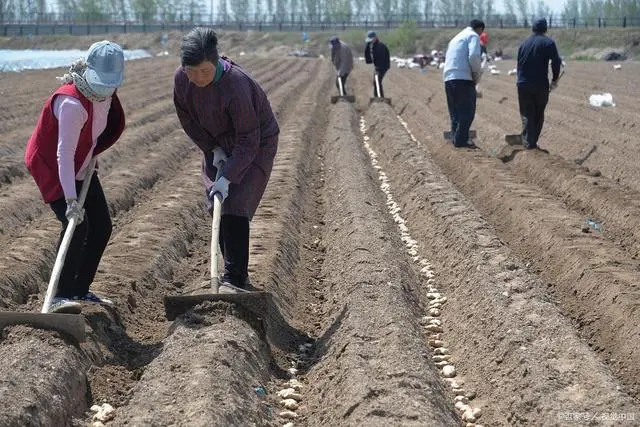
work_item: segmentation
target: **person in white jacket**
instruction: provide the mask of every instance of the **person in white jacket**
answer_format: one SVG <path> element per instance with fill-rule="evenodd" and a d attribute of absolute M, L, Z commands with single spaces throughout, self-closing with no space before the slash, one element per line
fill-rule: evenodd
<path fill-rule="evenodd" d="M 485 30 L 485 25 L 482 21 L 473 19 L 469 26 L 456 35 L 449 43 L 446 53 L 445 64 L 443 73 L 448 106 L 451 122 L 451 129 L 454 147 L 475 147 L 469 140 L 469 130 L 473 122 L 475 115 L 477 94 L 476 87 L 480 80 L 482 72 L 482 60 L 479 35 Z"/>
<path fill-rule="evenodd" d="M 333 36 L 330 40 L 332 62 L 336 70 L 337 75 L 336 84 L 339 91 L 339 84 L 338 79 L 341 80 L 345 96 L 347 92 L 346 85 L 347 78 L 353 69 L 353 56 L 350 47 L 336 36 Z"/>

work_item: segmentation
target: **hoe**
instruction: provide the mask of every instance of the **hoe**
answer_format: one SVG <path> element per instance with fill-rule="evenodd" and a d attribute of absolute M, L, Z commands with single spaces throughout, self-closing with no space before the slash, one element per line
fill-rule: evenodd
<path fill-rule="evenodd" d="M 382 97 L 381 94 L 380 88 L 379 77 L 377 73 L 375 73 L 374 76 L 376 91 L 376 97 L 372 98 L 370 98 L 370 103 L 377 102 L 383 102 L 387 104 L 391 105 L 391 99 L 389 98 Z"/>
<path fill-rule="evenodd" d="M 245 308 L 261 317 L 266 310 L 269 294 L 263 291 L 249 291 L 239 288 L 233 288 L 238 293 L 220 293 L 220 287 L 218 269 L 218 246 L 222 208 L 222 197 L 218 192 L 214 198 L 214 202 L 212 226 L 210 268 L 210 277 L 209 286 L 204 288 L 205 292 L 200 289 L 191 294 L 183 295 L 165 296 L 164 301 L 165 313 L 168 320 L 173 320 L 178 316 L 185 313 L 190 309 L 206 301 L 222 301 L 236 304 Z M 221 175 L 221 168 L 219 166 L 216 179 L 219 179 Z"/>
<path fill-rule="evenodd" d="M 338 80 L 340 96 L 332 96 L 331 99 L 331 103 L 334 104 L 338 102 L 338 100 L 343 99 L 348 102 L 351 103 L 355 102 L 355 96 L 353 95 L 346 95 L 344 89 L 342 82 L 342 80 L 339 76 L 337 79 Z"/>
<path fill-rule="evenodd" d="M 79 342 L 84 342 L 86 338 L 84 317 L 79 314 L 70 314 L 50 313 L 51 302 L 57 291 L 59 281 L 66 257 L 75 229 L 81 218 L 73 216 L 69 221 L 59 248 L 48 286 L 41 313 L 25 312 L 0 312 L 0 328 L 10 325 L 16 325 L 23 324 L 38 328 L 56 330 L 67 334 L 73 337 Z M 79 204 L 83 207 L 96 163 L 95 157 L 88 166 L 79 197 Z"/>

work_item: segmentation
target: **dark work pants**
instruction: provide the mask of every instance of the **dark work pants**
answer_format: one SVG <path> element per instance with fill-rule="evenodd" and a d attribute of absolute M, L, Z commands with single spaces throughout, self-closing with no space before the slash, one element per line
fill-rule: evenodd
<path fill-rule="evenodd" d="M 549 89 L 545 87 L 532 88 L 530 87 L 518 87 L 519 108 L 522 122 L 522 139 L 524 147 L 533 149 L 537 147 L 538 140 L 543 128 L 545 111 L 549 97 Z"/>
<path fill-rule="evenodd" d="M 469 131 L 475 116 L 477 94 L 474 82 L 469 80 L 451 80 L 445 82 L 445 88 L 453 138 L 453 142 L 456 147 L 460 147 L 468 145 L 469 141 Z"/>
<path fill-rule="evenodd" d="M 341 79 L 342 80 L 342 84 L 344 91 L 344 95 L 347 95 L 347 92 L 346 87 L 347 89 L 346 83 L 349 73 L 346 74 L 342 76 L 337 76 L 336 79 L 336 86 L 338 89 L 338 91 L 340 91 L 340 87 L 339 84 L 338 79 Z"/>
<path fill-rule="evenodd" d="M 377 70 L 375 72 L 378 76 L 379 83 L 380 89 L 380 97 L 384 97 L 383 83 L 382 83 L 384 76 L 388 70 L 381 71 Z M 376 83 L 375 79 L 375 75 L 374 74 L 373 85 L 373 91 L 374 97 L 377 97 Z"/>
<path fill-rule="evenodd" d="M 98 177 L 95 172 L 91 179 L 90 186 L 84 204 L 85 214 L 83 222 L 76 227 L 68 249 L 59 282 L 56 296 L 63 297 L 85 296 L 96 274 L 100 261 L 111 235 L 112 225 L 107 203 Z M 67 204 L 64 197 L 51 203 L 50 205 L 57 218 L 63 225 L 57 245 L 59 249 L 68 223 L 66 215 Z M 82 181 L 76 181 L 77 194 L 79 198 Z"/>
<path fill-rule="evenodd" d="M 225 270 L 223 279 L 229 281 L 232 285 L 241 287 L 248 276 L 249 248 L 249 220 L 247 217 L 232 215 L 222 215 L 219 238 L 220 249 L 224 258 Z"/>

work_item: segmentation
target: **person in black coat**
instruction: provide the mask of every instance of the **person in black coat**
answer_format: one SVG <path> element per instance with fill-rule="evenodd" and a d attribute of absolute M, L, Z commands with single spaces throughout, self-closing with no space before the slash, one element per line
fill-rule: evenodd
<path fill-rule="evenodd" d="M 518 51 L 517 68 L 517 82 L 519 106 L 523 129 L 522 134 L 523 145 L 528 149 L 536 149 L 538 140 L 541 133 L 544 121 L 544 114 L 549 97 L 550 90 L 557 87 L 562 61 L 559 55 L 555 42 L 545 35 L 547 31 L 547 19 L 540 19 L 535 22 L 532 28 L 533 34 L 523 42 Z M 551 62 L 552 76 L 552 81 L 550 86 L 548 72 L 549 62 Z"/>
<path fill-rule="evenodd" d="M 384 76 L 390 67 L 390 56 L 389 51 L 386 45 L 380 41 L 374 31 L 369 31 L 366 39 L 365 40 L 366 44 L 364 56 L 367 64 L 374 64 L 375 73 L 377 74 L 380 87 L 380 97 L 384 97 L 382 82 Z M 375 75 L 374 77 L 373 87 L 374 97 L 378 96 L 376 89 Z"/>

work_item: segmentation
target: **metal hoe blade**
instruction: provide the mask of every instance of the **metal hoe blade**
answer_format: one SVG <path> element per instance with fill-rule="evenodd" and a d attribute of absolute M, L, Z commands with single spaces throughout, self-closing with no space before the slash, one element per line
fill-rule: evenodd
<path fill-rule="evenodd" d="M 77 342 L 84 342 L 86 339 L 85 324 L 84 317 L 80 315 L 72 314 L 46 313 L 48 314 L 29 312 L 0 312 L 0 329 L 13 325 L 26 325 L 42 329 L 53 330 L 61 332 L 73 337 Z"/>

